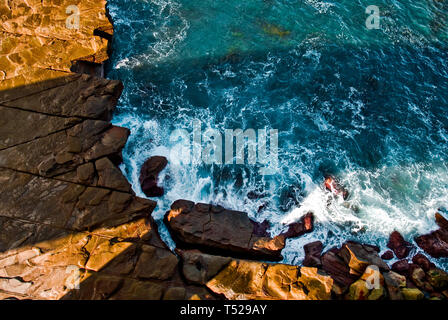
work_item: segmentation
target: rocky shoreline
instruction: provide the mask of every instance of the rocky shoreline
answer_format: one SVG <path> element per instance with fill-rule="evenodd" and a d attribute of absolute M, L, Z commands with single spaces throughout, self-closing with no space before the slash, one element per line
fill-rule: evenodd
<path fill-rule="evenodd" d="M 305 216 L 285 233 L 272 237 L 266 231 L 268 226 L 251 221 L 245 213 L 207 204 L 198 204 L 185 200 L 175 201 L 164 218 L 178 246 L 174 254 L 161 240 L 151 214 L 157 204 L 153 201 L 136 197 L 129 183 L 117 167 L 122 161 L 121 151 L 129 135 L 129 130 L 111 125 L 110 121 L 122 90 L 121 82 L 102 78 L 103 68 L 113 31 L 105 9 L 106 1 L 77 0 L 81 14 L 81 27 L 77 30 L 67 29 L 65 24 L 68 1 L 48 2 L 18 0 L 11 7 L 0 6 L 2 45 L 0 68 L 3 78 L 0 82 L 0 108 L 3 116 L 0 120 L 0 186 L 0 299 L 288 299 L 311 300 L 345 299 L 356 300 L 448 299 L 448 275 L 433 265 L 426 256 L 419 254 L 410 257 L 411 245 L 397 233 L 392 234 L 387 255 L 379 256 L 379 247 L 347 241 L 341 248 L 334 248 L 324 252 L 322 242 L 313 242 L 304 247 L 306 256 L 302 266 L 268 263 L 260 260 L 279 261 L 287 238 L 300 236 L 313 230 L 314 222 L 312 213 Z M 439 214 L 435 217 L 441 229 L 415 239 L 416 243 L 432 257 L 448 256 L 448 222 Z M 167 164 L 159 160 L 154 166 L 148 165 L 141 180 L 148 196 L 161 196 L 163 188 L 157 185 L 157 175 Z M 395 256 L 401 260 L 390 266 L 384 261 Z M 330 180 L 328 186 L 330 193 L 334 187 Z"/>

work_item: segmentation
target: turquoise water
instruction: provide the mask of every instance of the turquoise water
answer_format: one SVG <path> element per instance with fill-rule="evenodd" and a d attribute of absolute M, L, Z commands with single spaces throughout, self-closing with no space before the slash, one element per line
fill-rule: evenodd
<path fill-rule="evenodd" d="M 171 161 L 159 179 L 166 191 L 165 196 L 159 200 L 154 216 L 159 221 L 163 238 L 173 246 L 166 229 L 160 221 L 172 202 L 180 198 L 223 205 L 228 208 L 245 211 L 257 221 L 269 220 L 272 224 L 271 232 L 276 234 L 311 209 L 317 218 L 316 231 L 302 238 L 289 240 L 284 251 L 285 262 L 299 264 L 303 256 L 303 244 L 320 239 L 328 248 L 350 239 L 377 244 L 383 249 L 391 231 L 398 230 L 408 239 L 436 228 L 433 216 L 437 208 L 448 208 L 448 51 L 448 2 L 431 0 L 397 1 L 374 1 L 380 10 L 380 29 L 366 29 L 366 8 L 373 2 L 348 0 L 333 1 L 293 0 L 108 0 L 108 7 L 115 26 L 113 52 L 108 69 L 108 77 L 122 80 L 125 86 L 114 120 L 115 124 L 130 128 L 132 133 L 124 152 L 123 170 L 139 196 L 143 196 L 138 183 L 139 168 L 150 155 L 165 155 Z M 223 133 L 225 129 L 278 129 L 279 169 L 273 176 L 259 176 L 259 165 L 229 165 L 177 164 L 171 152 L 173 145 L 169 138 L 174 129 L 183 129 L 192 132 L 194 121 L 202 121 L 202 129 L 214 128 Z M 322 186 L 326 174 L 336 175 L 351 193 L 347 201 L 331 197 Z M 260 197 L 248 197 L 254 190 Z"/>

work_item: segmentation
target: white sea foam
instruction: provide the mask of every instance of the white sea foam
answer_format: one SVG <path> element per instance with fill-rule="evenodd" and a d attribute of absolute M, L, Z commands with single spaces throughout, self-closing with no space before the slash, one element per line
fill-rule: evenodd
<path fill-rule="evenodd" d="M 133 69 L 141 66 L 145 64 L 156 64 L 166 59 L 174 53 L 178 44 L 182 42 L 186 38 L 189 27 L 189 23 L 188 22 L 181 13 L 180 7 L 180 3 L 170 0 L 145 0 L 143 1 L 151 4 L 150 8 L 154 8 L 156 12 L 155 14 L 160 21 L 157 30 L 152 33 L 155 42 L 151 43 L 146 52 L 133 57 L 126 57 L 117 62 L 114 67 L 116 69 L 124 68 Z M 174 27 L 169 23 L 174 19 L 180 20 L 180 24 Z"/>

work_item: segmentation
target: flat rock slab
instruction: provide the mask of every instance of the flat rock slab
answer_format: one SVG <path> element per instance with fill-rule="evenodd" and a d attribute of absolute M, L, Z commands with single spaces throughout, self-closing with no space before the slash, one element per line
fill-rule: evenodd
<path fill-rule="evenodd" d="M 182 200 L 178 200 L 172 204 L 171 209 L 165 216 L 165 221 L 173 237 L 176 241 L 179 247 L 192 247 L 197 248 L 209 253 L 219 253 L 223 255 L 250 257 L 276 261 L 282 259 L 281 252 L 285 245 L 285 237 L 281 235 L 273 238 L 266 236 L 258 224 L 250 219 L 246 213 L 237 211 L 227 210 L 222 207 Z"/>

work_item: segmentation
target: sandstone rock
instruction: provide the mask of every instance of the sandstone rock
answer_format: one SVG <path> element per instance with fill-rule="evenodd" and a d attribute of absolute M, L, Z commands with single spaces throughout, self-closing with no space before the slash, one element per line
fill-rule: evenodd
<path fill-rule="evenodd" d="M 411 268 L 410 273 L 410 277 L 412 281 L 418 288 L 427 292 L 433 292 L 434 290 L 432 286 L 429 283 L 426 278 L 426 275 L 423 269 L 419 267 L 415 267 L 417 268 Z"/>
<path fill-rule="evenodd" d="M 424 298 L 424 294 L 418 289 L 406 288 L 404 288 L 400 290 L 405 300 L 421 300 Z"/>
<path fill-rule="evenodd" d="M 100 159 L 95 162 L 95 167 L 97 171 L 98 175 L 98 179 L 97 186 L 104 187 L 124 192 L 131 193 L 133 192 L 130 184 L 119 169 L 106 157 Z"/>
<path fill-rule="evenodd" d="M 201 299 L 211 297 L 203 288 L 189 286 L 183 282 L 178 272 L 178 261 L 159 238 L 150 215 L 155 206 L 155 202 L 136 197 L 125 177 L 116 166 L 123 160 L 121 152 L 130 133 L 128 129 L 112 126 L 110 120 L 123 87 L 119 81 L 107 80 L 84 74 L 70 74 L 71 70 L 103 75 L 102 62 L 107 59 L 107 46 L 113 32 L 105 13 L 105 1 L 29 1 L 17 0 L 0 7 L 0 32 L 2 51 L 0 58 L 0 112 L 0 173 L 2 213 L 0 221 L 0 298 L 41 299 L 133 299 L 188 298 L 194 295 Z M 75 4 L 82 13 L 80 29 L 70 30 L 65 27 L 66 7 Z"/>
<path fill-rule="evenodd" d="M 88 260 L 84 268 L 95 271 L 99 271 L 112 261 L 116 257 L 123 254 L 127 250 L 128 250 L 132 247 L 132 243 L 112 243 L 106 240 L 106 241 L 102 240 L 104 241 L 99 242 L 91 252 Z"/>
<path fill-rule="evenodd" d="M 363 245 L 358 243 L 352 242 L 346 242 L 342 247 L 339 254 L 350 268 L 350 273 L 358 275 L 362 275 L 367 267 L 370 265 L 374 265 L 378 266 L 381 270 L 385 271 L 389 270 L 388 265 L 379 257 L 378 252 L 371 247 Z"/>
<path fill-rule="evenodd" d="M 406 278 L 403 276 L 393 271 L 388 271 L 390 272 L 383 273 L 389 296 L 390 300 L 403 300 L 404 298 L 401 289 L 406 287 Z"/>
<path fill-rule="evenodd" d="M 105 300 L 110 298 L 122 285 L 124 281 L 123 278 L 111 276 L 107 276 L 99 275 L 95 273 L 89 273 L 86 277 L 82 282 L 80 288 L 77 290 L 72 290 L 65 295 L 62 299 L 65 300 Z"/>
<path fill-rule="evenodd" d="M 107 59 L 108 39 L 102 37 L 99 33 L 95 34 L 95 29 L 101 28 L 110 29 L 111 25 L 106 15 L 105 0 L 93 2 L 83 1 L 72 2 L 63 0 L 56 3 L 50 2 L 32 2 L 21 0 L 17 0 L 7 6 L 2 6 L 2 17 L 0 27 L 0 32 L 7 35 L 2 42 L 2 57 L 0 64 L 4 75 L 0 90 L 60 77 L 69 72 L 73 60 L 79 60 L 90 56 L 96 63 L 100 63 Z M 66 14 L 66 8 L 75 3 L 82 14 L 79 28 L 67 28 L 65 21 L 70 16 Z"/>
<path fill-rule="evenodd" d="M 412 246 L 409 242 L 405 241 L 401 234 L 399 232 L 395 231 L 393 232 L 392 232 L 389 238 L 389 241 L 387 245 L 388 248 L 392 249 L 395 254 L 399 259 L 403 259 L 407 257 L 412 247 Z"/>
<path fill-rule="evenodd" d="M 14 278 L 11 279 L 7 278 L 0 278 L 0 290 L 2 290 L 13 293 L 24 294 L 28 291 L 32 284 L 32 283 L 28 282 L 24 282 Z"/>
<path fill-rule="evenodd" d="M 37 83 L 24 87 L 11 89 L 6 91 L 2 91 L 0 95 L 0 102 L 5 106 L 19 109 L 32 111 L 43 114 L 48 114 L 56 116 L 96 119 L 107 121 L 111 120 L 113 111 L 123 88 L 122 84 L 118 81 L 107 80 L 85 75 L 65 75 L 58 78 Z"/>
<path fill-rule="evenodd" d="M 317 268 L 304 268 L 300 269 L 300 267 L 281 264 L 268 264 L 257 262 L 241 260 L 232 260 L 226 267 L 211 280 L 207 283 L 207 287 L 215 293 L 223 295 L 228 299 L 235 300 L 248 299 L 285 300 L 301 300 L 330 299 L 333 281 L 330 277 L 319 274 Z"/>
<path fill-rule="evenodd" d="M 165 216 L 165 222 L 169 228 L 174 239 L 176 240 L 178 247 L 184 247 L 193 246 L 202 250 L 208 253 L 213 253 L 225 255 L 243 255 L 248 257 L 252 257 L 275 260 L 281 260 L 281 251 L 285 246 L 284 237 L 279 236 L 274 238 L 259 236 L 255 233 L 255 223 L 249 219 L 246 213 L 242 212 L 227 210 L 221 207 L 191 202 L 183 200 L 178 200 L 172 204 L 171 209 Z"/>
<path fill-rule="evenodd" d="M 317 268 L 307 267 L 301 267 L 300 272 L 299 283 L 303 284 L 306 289 L 308 299 L 315 300 L 330 300 L 333 284 L 333 279 L 330 277 L 321 273 Z"/>
<path fill-rule="evenodd" d="M 145 161 L 141 169 L 139 179 L 142 190 L 146 196 L 151 197 L 158 197 L 162 196 L 164 192 L 163 188 L 157 186 L 157 179 L 159 174 L 166 166 L 168 162 L 165 157 L 158 156 L 154 156 Z"/>
<path fill-rule="evenodd" d="M 417 245 L 430 255 L 435 258 L 448 257 L 448 230 L 440 229 L 427 234 L 415 238 Z"/>
<path fill-rule="evenodd" d="M 255 286 L 259 291 L 253 293 L 258 297 L 263 297 L 263 292 L 267 292 L 267 297 L 271 299 L 292 300 L 305 300 L 307 297 L 303 288 L 298 282 L 299 271 L 299 267 L 277 264 L 273 265 L 267 265 L 264 274 L 253 280 L 260 281 L 260 287 Z"/>
<path fill-rule="evenodd" d="M 374 300 L 372 301 L 379 300 L 383 300 L 386 296 L 386 291 L 383 285 L 378 288 L 376 288 L 372 289 L 367 299 L 368 300 Z"/>
<path fill-rule="evenodd" d="M 347 190 L 342 186 L 338 183 L 334 177 L 328 176 L 330 177 L 326 177 L 324 184 L 325 188 L 329 191 L 336 195 L 341 195 L 345 201 L 348 198 L 349 194 Z"/>
<path fill-rule="evenodd" d="M 263 277 L 266 272 L 267 265 L 265 264 L 254 262 L 233 260 L 217 275 L 206 284 L 209 289 L 217 294 L 223 295 L 228 299 L 234 300 L 264 298 L 269 295 L 262 290 L 263 284 Z M 293 296 L 296 293 L 304 298 L 305 294 L 300 290 L 295 290 L 289 295 Z M 288 272 L 284 277 L 289 283 L 292 279 L 288 279 Z M 297 267 L 295 273 L 296 271 L 295 277 L 297 277 Z"/>
<path fill-rule="evenodd" d="M 447 289 L 448 289 L 448 273 L 440 269 L 436 268 L 434 268 L 427 272 L 427 275 L 428 281 L 433 288 L 439 291 L 443 291 Z"/>
<path fill-rule="evenodd" d="M 85 164 L 78 166 L 77 171 L 77 177 L 80 182 L 84 182 L 90 184 L 92 184 L 95 176 L 95 169 L 93 163 L 90 162 Z"/>
<path fill-rule="evenodd" d="M 305 258 L 302 264 L 306 267 L 319 267 L 322 265 L 321 260 L 321 256 L 323 248 L 323 245 L 321 241 L 317 241 L 305 245 L 304 248 L 305 254 Z"/>

